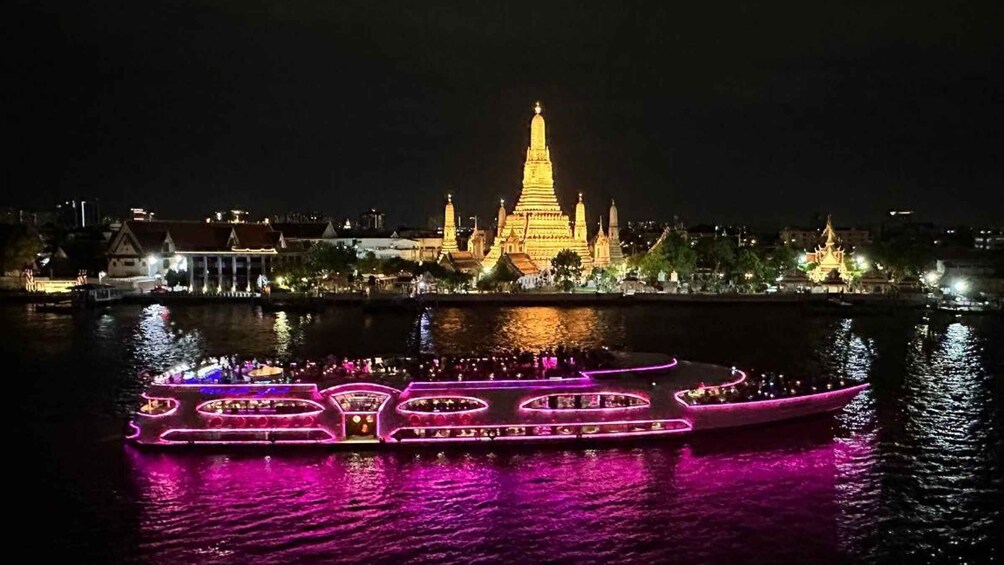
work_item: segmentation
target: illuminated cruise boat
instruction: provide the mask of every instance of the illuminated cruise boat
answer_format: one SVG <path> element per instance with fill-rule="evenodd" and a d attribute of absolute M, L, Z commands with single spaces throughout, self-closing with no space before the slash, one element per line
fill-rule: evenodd
<path fill-rule="evenodd" d="M 562 350 L 542 353 L 521 352 L 469 357 L 432 356 L 356 359 L 335 358 L 282 365 L 222 357 L 198 366 L 177 366 L 155 377 L 143 395 L 144 403 L 129 424 L 127 439 L 140 445 L 161 446 L 191 445 L 366 444 L 568 441 L 679 435 L 702 431 L 763 424 L 839 411 L 868 385 L 847 383 L 838 378 L 801 379 L 763 374 L 754 377 L 739 369 L 677 360 L 664 355 Z"/>

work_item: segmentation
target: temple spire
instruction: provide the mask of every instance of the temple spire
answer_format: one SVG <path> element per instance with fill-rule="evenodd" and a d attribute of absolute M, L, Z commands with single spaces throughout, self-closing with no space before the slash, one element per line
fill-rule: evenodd
<path fill-rule="evenodd" d="M 529 151 L 530 155 L 536 160 L 546 159 L 546 129 L 541 107 L 539 102 L 536 103 L 534 115 L 531 122 L 531 137 Z"/>
<path fill-rule="evenodd" d="M 609 219 L 608 223 L 610 254 L 610 262 L 616 263 L 624 259 L 619 239 L 619 226 L 618 211 L 614 200 L 612 198 L 609 210 Z"/>
<path fill-rule="evenodd" d="M 458 251 L 459 249 L 457 243 L 456 216 L 451 194 L 447 194 L 447 201 L 444 212 L 444 222 L 442 250 L 442 254 L 445 254 Z"/>
<path fill-rule="evenodd" d="M 587 242 L 587 236 L 586 215 L 582 192 L 579 192 L 579 197 L 576 206 L 573 227 L 573 238 L 578 241 Z"/>
<path fill-rule="evenodd" d="M 497 229 L 497 236 L 500 240 L 503 238 L 503 232 L 505 225 L 507 214 L 504 204 L 504 199 L 500 199 L 500 205 L 498 210 Z"/>
<path fill-rule="evenodd" d="M 824 229 L 824 234 L 826 238 L 825 247 L 831 247 L 835 245 L 837 237 L 836 236 L 835 231 L 832 225 L 832 219 L 831 215 L 827 215 L 827 221 L 826 226 Z"/>
<path fill-rule="evenodd" d="M 538 105 L 531 120 L 530 129 L 530 143 L 527 147 L 523 178 L 523 189 L 513 211 L 517 214 L 532 213 L 562 213 L 554 189 L 553 171 L 547 146 L 545 120 Z"/>

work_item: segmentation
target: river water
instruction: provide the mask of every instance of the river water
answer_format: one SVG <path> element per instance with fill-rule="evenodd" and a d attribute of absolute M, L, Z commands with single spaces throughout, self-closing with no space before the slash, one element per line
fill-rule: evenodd
<path fill-rule="evenodd" d="M 929 321 L 919 312 L 852 318 L 818 314 L 793 306 L 644 306 L 599 308 L 493 307 L 439 308 L 423 314 L 336 309 L 314 314 L 262 313 L 244 305 L 118 307 L 108 312 L 71 316 L 33 313 L 23 305 L 0 304 L 0 350 L 11 369 L 6 376 L 8 404 L 13 404 L 8 501 L 12 540 L 45 540 L 25 545 L 37 557 L 62 555 L 78 562 L 236 563 L 323 562 L 746 562 L 985 562 L 1001 560 L 1004 495 L 1001 464 L 1004 321 L 997 317 Z M 422 349 L 449 352 L 508 346 L 536 348 L 559 343 L 672 353 L 680 358 L 796 374 L 840 372 L 873 385 L 836 417 L 700 437 L 594 449 L 566 447 L 346 453 L 318 450 L 140 452 L 121 443 L 122 426 L 144 389 L 137 372 L 204 355 L 237 352 L 265 355 L 388 354 Z"/>

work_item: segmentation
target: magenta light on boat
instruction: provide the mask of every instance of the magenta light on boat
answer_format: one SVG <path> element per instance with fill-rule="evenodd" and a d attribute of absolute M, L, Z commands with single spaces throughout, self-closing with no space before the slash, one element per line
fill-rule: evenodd
<path fill-rule="evenodd" d="M 135 439 L 139 437 L 141 433 L 140 428 L 135 425 L 134 421 L 129 421 L 128 426 L 132 431 L 126 436 L 126 439 Z"/>
<path fill-rule="evenodd" d="M 634 372 L 655 371 L 669 369 L 674 367 L 678 364 L 678 360 L 674 358 L 671 362 L 664 364 L 631 368 L 606 369 L 598 370 L 586 370 L 582 371 L 583 374 L 589 376 L 607 374 Z"/>
<path fill-rule="evenodd" d="M 314 427 L 315 428 L 258 428 L 209 430 L 201 428 L 171 428 L 160 434 L 159 440 L 166 443 L 183 444 L 195 443 L 207 445 L 248 444 L 298 443 L 303 444 L 314 444 L 334 440 L 334 436 L 326 429 Z M 287 439 L 266 437 L 262 439 L 242 440 L 215 439 L 228 435 L 281 434 L 294 434 L 296 433 L 316 434 L 322 436 L 317 439 Z M 173 435 L 181 435 L 189 438 L 176 440 L 169 438 Z M 193 439 L 198 434 L 203 434 L 212 439 Z"/>
<path fill-rule="evenodd" d="M 580 376 L 576 377 L 552 377 L 540 379 L 504 379 L 451 381 L 447 382 L 425 381 L 417 381 L 410 384 L 409 388 L 434 389 L 448 389 L 459 383 L 473 387 L 489 389 L 496 387 L 505 387 L 511 385 L 533 386 L 538 385 L 542 386 L 548 384 L 570 384 L 587 382 L 590 380 L 588 376 Z"/>
<path fill-rule="evenodd" d="M 483 441 L 556 440 L 568 438 L 610 438 L 669 434 L 687 432 L 691 430 L 690 423 L 683 419 L 666 419 L 662 420 L 645 419 L 639 420 L 601 421 L 568 423 L 489 425 L 446 425 L 424 426 L 406 426 L 395 429 L 386 436 L 388 441 L 408 442 Z M 441 437 L 431 436 L 396 439 L 395 435 L 403 431 L 440 432 L 469 431 L 472 435 Z M 548 434 L 528 434 L 487 436 L 476 433 L 486 430 L 499 431 L 523 428 L 548 428 Z M 614 426 L 635 426 L 639 429 L 618 431 L 605 431 L 601 428 Z M 566 433 L 555 432 L 549 428 L 564 428 L 570 430 Z M 595 428 L 595 431 L 582 431 L 586 428 Z M 573 432 L 571 428 L 578 428 L 578 432 Z"/>
<path fill-rule="evenodd" d="M 868 388 L 869 384 L 861 384 L 839 389 L 790 397 L 756 400 L 747 400 L 736 402 L 726 402 L 715 404 L 699 404 L 691 405 L 682 399 L 682 395 L 687 394 L 687 390 L 677 392 L 673 397 L 688 410 L 694 411 L 741 410 L 761 410 L 765 408 L 778 407 L 795 403 L 803 403 L 818 401 L 823 401 L 834 398 L 851 397 Z"/>

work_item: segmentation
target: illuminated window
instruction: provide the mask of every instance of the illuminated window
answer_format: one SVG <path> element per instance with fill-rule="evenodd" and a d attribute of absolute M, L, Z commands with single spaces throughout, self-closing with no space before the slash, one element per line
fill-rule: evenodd
<path fill-rule="evenodd" d="M 531 410 L 592 410 L 640 408 L 649 406 L 651 402 L 640 396 L 632 394 L 596 393 L 598 394 L 553 394 L 534 398 L 523 403 L 520 408 Z"/>
<path fill-rule="evenodd" d="M 169 399 L 149 398 L 145 404 L 141 406 L 139 412 L 141 415 L 152 416 L 159 416 L 167 414 L 177 408 L 178 402 L 174 399 Z"/>
<path fill-rule="evenodd" d="M 468 397 L 431 397 L 427 398 L 418 398 L 408 400 L 398 406 L 397 410 L 404 413 L 458 413 L 471 412 L 483 410 L 488 408 L 488 404 L 484 401 L 476 398 Z"/>
<path fill-rule="evenodd" d="M 389 395 L 385 393 L 375 392 L 358 391 L 338 394 L 334 395 L 335 402 L 346 412 L 376 412 Z"/>
<path fill-rule="evenodd" d="M 202 404 L 198 407 L 198 411 L 205 414 L 228 416 L 246 416 L 250 415 L 277 416 L 311 414 L 323 411 L 324 407 L 310 400 L 300 399 L 266 399 L 223 399 L 211 401 Z"/>

